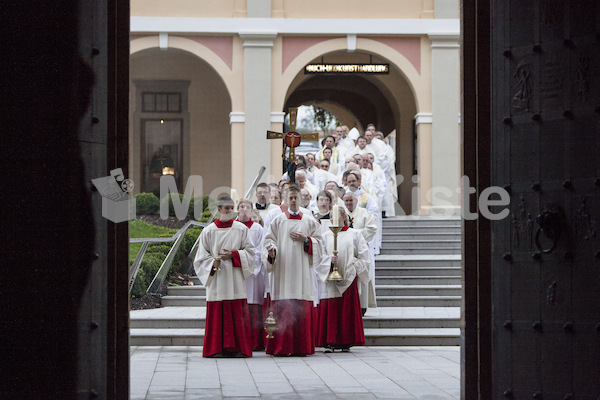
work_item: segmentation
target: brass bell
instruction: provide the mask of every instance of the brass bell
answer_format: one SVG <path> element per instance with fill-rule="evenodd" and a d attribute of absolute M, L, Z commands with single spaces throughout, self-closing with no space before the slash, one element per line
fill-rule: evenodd
<path fill-rule="evenodd" d="M 338 270 L 337 265 L 338 264 L 334 264 L 333 270 L 330 272 L 327 278 L 328 281 L 341 281 L 344 279 L 343 277 Z"/>
<path fill-rule="evenodd" d="M 273 333 L 278 330 L 278 327 L 276 319 L 275 319 L 272 311 L 270 311 L 269 314 L 264 323 L 264 329 L 267 333 L 266 339 L 270 339 L 274 338 Z"/>

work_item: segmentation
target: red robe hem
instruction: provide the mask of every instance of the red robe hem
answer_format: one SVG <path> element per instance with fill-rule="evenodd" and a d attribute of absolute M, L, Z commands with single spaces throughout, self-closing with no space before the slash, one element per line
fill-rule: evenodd
<path fill-rule="evenodd" d="M 252 357 L 252 344 L 250 328 L 250 318 L 246 299 L 237 299 L 235 300 L 213 301 L 207 301 L 206 321 L 203 348 L 203 357 L 209 357 L 221 353 L 241 353 L 249 357 Z"/>
<path fill-rule="evenodd" d="M 267 317 L 263 318 L 263 305 L 259 304 L 248 304 L 249 313 L 250 319 L 250 331 L 252 346 L 253 350 L 265 350 L 265 340 L 264 321 Z"/>
<path fill-rule="evenodd" d="M 364 327 L 363 322 L 357 283 L 357 278 L 354 281 L 343 294 L 343 296 L 338 298 L 322 299 L 319 304 L 319 311 L 318 332 L 316 336 L 316 345 L 319 347 L 332 346 L 336 348 L 347 348 L 351 346 L 365 345 Z"/>
<path fill-rule="evenodd" d="M 291 300 L 271 300 L 270 307 L 278 324 L 278 330 L 273 333 L 274 338 L 270 339 L 265 339 L 266 345 L 266 353 L 273 355 L 306 355 L 315 353 L 314 318 L 314 307 L 312 301 L 298 300 Z"/>

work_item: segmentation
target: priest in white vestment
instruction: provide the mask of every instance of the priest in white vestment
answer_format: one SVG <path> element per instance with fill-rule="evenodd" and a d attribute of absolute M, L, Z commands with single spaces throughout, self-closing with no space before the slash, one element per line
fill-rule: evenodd
<path fill-rule="evenodd" d="M 259 212 L 260 216 L 264 219 L 269 211 L 274 208 L 277 208 L 277 205 L 270 203 L 270 190 L 269 186 L 264 182 L 262 182 L 257 185 L 256 191 L 256 195 L 257 201 L 254 205 L 254 208 Z"/>
<path fill-rule="evenodd" d="M 328 268 L 320 266 L 323 255 L 323 246 L 319 223 L 312 217 L 299 210 L 300 199 L 298 187 L 291 186 L 285 190 L 286 208 L 283 213 L 275 217 L 270 224 L 264 240 L 263 259 L 270 274 L 271 302 L 270 309 L 278 323 L 278 330 L 273 333 L 274 338 L 266 340 L 266 354 L 286 356 L 314 354 L 317 316 L 314 304 L 317 299 L 317 275 L 321 280 L 328 274 Z M 315 266 L 322 267 L 315 271 Z"/>
<path fill-rule="evenodd" d="M 369 246 L 369 281 L 363 284 L 359 287 L 361 305 L 363 316 L 368 308 L 377 308 L 375 292 L 375 262 L 374 258 L 376 245 L 375 240 L 377 236 L 377 224 L 374 219 L 372 214 L 364 208 L 358 206 L 358 198 L 351 192 L 347 192 L 343 197 L 350 221 L 350 226 L 361 233 Z"/>
<path fill-rule="evenodd" d="M 368 246 L 360 231 L 348 227 L 349 221 L 344 209 L 334 206 L 339 210 L 334 209 L 332 218 L 337 218 L 338 226 L 342 227 L 337 236 L 337 256 L 333 255 L 334 245 L 334 234 L 330 231 L 323 234 L 327 255 L 322 262 L 333 270 L 333 264 L 337 264 L 337 269 L 344 279 L 340 281 L 326 280 L 319 304 L 319 318 L 317 338 L 317 346 L 326 348 L 325 352 L 331 352 L 337 349 L 348 351 L 351 346 L 364 345 L 365 340 L 358 286 L 359 282 L 366 283 L 369 279 L 369 266 L 370 258 Z"/>
<path fill-rule="evenodd" d="M 207 302 L 206 321 L 203 349 L 203 357 L 222 355 L 227 357 L 238 356 L 252 357 L 252 345 L 250 335 L 250 323 L 245 285 L 246 278 L 253 274 L 255 266 L 255 250 L 250 237 L 248 228 L 242 223 L 233 220 L 234 203 L 230 197 L 223 197 L 218 200 L 219 219 L 204 228 L 200 236 L 198 251 L 193 263 L 196 274 L 206 289 Z"/>

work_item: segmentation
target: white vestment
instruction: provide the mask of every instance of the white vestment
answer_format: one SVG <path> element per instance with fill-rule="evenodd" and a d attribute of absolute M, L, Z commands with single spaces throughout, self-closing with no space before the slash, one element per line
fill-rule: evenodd
<path fill-rule="evenodd" d="M 368 285 L 361 282 L 360 289 L 361 304 L 363 308 L 371 307 L 372 308 L 376 307 L 375 288 L 375 260 L 374 258 L 376 251 L 377 225 L 371 213 L 365 209 L 360 207 L 356 207 L 353 212 L 347 213 L 352 220 L 352 227 L 360 232 L 368 243 L 369 251 L 369 276 Z"/>
<path fill-rule="evenodd" d="M 255 208 L 256 209 L 263 220 L 263 223 L 269 211 L 279 208 L 280 207 L 275 204 L 269 203 L 269 204 L 265 209 L 261 209 Z"/>
<path fill-rule="evenodd" d="M 246 288 L 248 304 L 263 304 L 265 293 L 268 291 L 266 287 L 268 285 L 266 268 L 262 262 L 260 247 L 263 241 L 264 232 L 262 226 L 257 223 L 252 223 L 249 229 L 249 234 L 252 242 L 255 248 L 254 267 L 253 274 L 246 279 Z"/>
<path fill-rule="evenodd" d="M 368 146 L 371 148 L 375 158 L 375 162 L 382 168 L 385 173 L 387 184 L 386 192 L 383 198 L 382 205 L 382 211 L 386 211 L 386 216 L 395 216 L 395 204 L 398 199 L 398 194 L 396 174 L 395 164 L 396 158 L 395 153 L 391 146 L 387 144 L 383 141 L 377 138 L 373 138 L 371 142 Z"/>
<path fill-rule="evenodd" d="M 321 267 L 321 260 L 324 255 L 323 243 L 320 231 L 321 225 L 311 216 L 301 213 L 301 219 L 288 218 L 289 213 L 282 213 L 272 220 L 266 234 L 262 251 L 264 262 L 270 275 L 271 300 L 292 299 L 310 301 L 318 301 L 316 280 L 318 275 L 322 279 L 327 276 L 328 268 Z M 300 232 L 309 237 L 312 247 L 312 255 L 305 252 L 305 244 L 300 241 L 293 241 L 290 236 L 290 232 Z M 268 251 L 273 248 L 276 252 L 275 258 L 269 262 Z M 320 267 L 315 272 L 315 266 Z"/>
<path fill-rule="evenodd" d="M 341 297 L 346 289 L 353 283 L 354 279 L 358 276 L 360 283 L 366 284 L 369 280 L 369 266 L 370 258 L 368 246 L 360 231 L 350 228 L 348 230 L 338 232 L 337 241 L 338 260 L 337 265 L 338 270 L 344 279 L 341 281 L 327 281 L 323 289 L 320 294 L 320 299 L 325 299 Z M 330 267 L 334 246 L 334 236 L 332 230 L 326 229 L 330 232 L 325 232 L 323 236 L 327 251 L 327 256 L 322 261 L 326 267 Z"/>
<path fill-rule="evenodd" d="M 240 222 L 234 220 L 232 226 L 228 228 L 220 228 L 213 222 L 202 230 L 197 253 L 193 263 L 196 274 L 206 289 L 207 301 L 216 301 L 242 299 L 246 299 L 245 279 L 254 272 L 255 250 L 251 241 L 248 228 Z M 237 250 L 241 264 L 241 268 L 233 267 L 233 260 L 221 260 L 220 270 L 211 275 L 214 260 L 222 250 Z"/>

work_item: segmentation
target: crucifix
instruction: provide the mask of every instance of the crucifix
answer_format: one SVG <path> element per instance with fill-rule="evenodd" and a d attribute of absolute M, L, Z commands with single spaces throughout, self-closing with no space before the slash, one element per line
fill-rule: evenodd
<path fill-rule="evenodd" d="M 310 141 L 318 141 L 318 133 L 310 133 L 300 134 L 296 132 L 297 107 L 289 107 L 290 119 L 290 132 L 286 133 L 285 134 L 271 131 L 267 131 L 267 139 L 284 139 L 284 143 L 282 157 L 284 161 L 285 169 L 291 182 L 295 182 L 295 149 L 300 143 L 302 139 Z M 286 151 L 289 146 L 289 153 L 287 161 L 285 160 L 286 156 Z"/>

